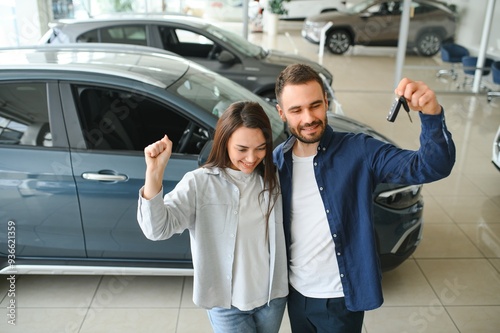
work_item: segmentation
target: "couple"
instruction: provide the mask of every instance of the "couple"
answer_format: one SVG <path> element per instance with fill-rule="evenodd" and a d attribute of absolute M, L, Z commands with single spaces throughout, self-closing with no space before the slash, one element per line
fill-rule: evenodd
<path fill-rule="evenodd" d="M 214 332 L 229 333 L 253 332 L 278 333 L 287 303 L 292 332 L 361 332 L 364 312 L 382 305 L 381 273 L 378 262 L 372 217 L 371 193 L 378 183 L 420 184 L 444 178 L 450 173 L 455 159 L 455 147 L 445 124 L 443 111 L 434 94 L 424 83 L 403 79 L 395 90 L 396 94 L 404 96 L 412 110 L 419 110 L 422 125 L 421 146 L 417 151 L 404 150 L 362 134 L 336 133 L 327 124 L 328 103 L 321 78 L 311 67 L 296 63 L 283 70 L 276 82 L 277 110 L 293 135 L 273 151 L 271 125 L 261 106 L 254 102 L 238 102 L 231 104 L 218 121 L 212 150 L 205 166 L 186 174 L 173 191 L 162 196 L 162 178 L 173 147 L 167 136 L 144 149 L 147 167 L 145 185 L 140 191 L 138 221 L 145 235 L 152 240 L 166 239 L 187 229 L 190 233 L 194 272 L 194 303 L 206 309 Z"/>

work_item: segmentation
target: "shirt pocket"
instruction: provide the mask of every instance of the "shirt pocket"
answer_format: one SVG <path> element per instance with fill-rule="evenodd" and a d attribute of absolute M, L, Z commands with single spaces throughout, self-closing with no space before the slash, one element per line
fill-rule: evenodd
<path fill-rule="evenodd" d="M 198 233 L 209 234 L 220 234 L 224 233 L 227 224 L 231 216 L 231 208 L 229 204 L 219 204 L 207 204 L 200 207 L 198 214 L 199 218 L 196 227 Z"/>

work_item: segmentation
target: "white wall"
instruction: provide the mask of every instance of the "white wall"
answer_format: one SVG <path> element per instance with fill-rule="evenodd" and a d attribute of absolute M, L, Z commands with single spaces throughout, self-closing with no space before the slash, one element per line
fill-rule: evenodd
<path fill-rule="evenodd" d="M 456 39 L 456 42 L 468 48 L 473 55 L 477 55 L 481 41 L 483 30 L 483 24 L 485 19 L 488 0 L 455 0 L 449 2 L 456 4 L 460 15 L 459 28 Z M 494 13 L 487 50 L 488 55 L 497 59 L 500 59 L 500 3 L 497 2 L 494 9 Z"/>

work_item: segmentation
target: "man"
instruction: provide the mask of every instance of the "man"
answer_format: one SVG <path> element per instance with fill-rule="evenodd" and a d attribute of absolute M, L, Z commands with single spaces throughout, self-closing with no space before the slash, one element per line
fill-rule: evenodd
<path fill-rule="evenodd" d="M 372 193 L 377 184 L 384 182 L 403 184 L 418 184 L 435 181 L 449 175 L 455 160 L 455 147 L 444 121 L 444 113 L 433 92 L 424 83 L 403 79 L 395 90 L 396 94 L 404 97 L 412 110 L 418 110 L 422 122 L 421 147 L 416 151 L 404 150 L 362 134 L 334 132 L 327 122 L 328 103 L 321 79 L 313 69 L 305 65 L 295 64 L 285 68 L 276 81 L 277 110 L 293 136 L 275 149 L 274 156 L 279 172 L 283 198 L 285 239 L 287 243 L 290 289 L 288 308 L 292 331 L 297 333 L 318 332 L 336 332 L 353 333 L 362 331 L 364 311 L 377 308 L 382 305 L 381 271 L 379 265 L 373 224 Z"/>

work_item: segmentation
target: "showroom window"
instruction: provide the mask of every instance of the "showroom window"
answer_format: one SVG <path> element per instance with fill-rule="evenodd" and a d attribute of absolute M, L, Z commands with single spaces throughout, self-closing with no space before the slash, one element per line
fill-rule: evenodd
<path fill-rule="evenodd" d="M 45 83 L 21 83 L 20 82 L 3 84 L 0 87 L 0 144 L 7 145 L 16 145 L 33 146 L 52 147 L 52 138 L 50 128 L 47 101 L 47 92 Z"/>
<path fill-rule="evenodd" d="M 107 88 L 75 85 L 73 89 L 83 133 L 87 148 L 99 150 L 132 150 L 141 151 L 148 145 L 162 138 L 166 133 L 173 144 L 173 152 L 192 154 L 199 154 L 203 145 L 208 139 L 208 132 L 190 121 L 171 108 L 148 97 L 132 92 Z M 190 139 L 185 143 L 186 136 Z"/>

